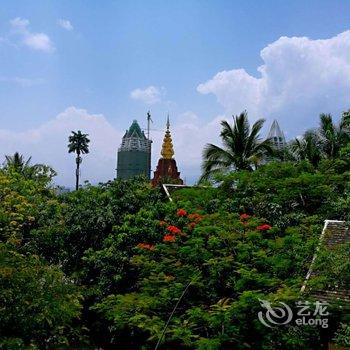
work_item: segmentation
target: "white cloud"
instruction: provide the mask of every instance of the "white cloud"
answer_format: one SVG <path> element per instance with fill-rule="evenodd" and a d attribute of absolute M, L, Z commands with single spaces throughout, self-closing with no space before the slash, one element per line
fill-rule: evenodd
<path fill-rule="evenodd" d="M 44 33 L 40 33 L 32 32 L 29 28 L 29 24 L 30 24 L 29 20 L 18 17 L 10 21 L 13 30 L 18 36 L 22 44 L 34 50 L 44 51 L 48 53 L 53 52 L 55 48 L 51 40 L 48 35 Z"/>
<path fill-rule="evenodd" d="M 36 79 L 32 79 L 17 77 L 11 77 L 13 78 L 5 77 L 0 77 L 0 82 L 3 82 L 16 84 L 22 87 L 29 87 L 42 84 L 46 81 L 43 79 L 39 79 L 41 78 Z"/>
<path fill-rule="evenodd" d="M 29 20 L 20 18 L 21 17 L 17 17 L 10 21 L 11 26 L 20 30 L 26 30 L 26 29 L 29 25 L 30 24 Z"/>
<path fill-rule="evenodd" d="M 264 48 L 260 54 L 264 64 L 258 68 L 259 77 L 255 77 L 249 74 L 243 69 L 236 69 L 220 72 L 211 79 L 196 88 L 202 94 L 214 94 L 220 104 L 224 107 L 227 114 L 237 114 L 246 108 L 253 119 L 264 117 L 268 119 L 278 118 L 282 125 L 295 134 L 309 127 L 316 125 L 318 116 L 321 112 L 339 114 L 342 110 L 350 108 L 350 29 L 330 39 L 314 40 L 304 37 L 282 37 Z"/>
<path fill-rule="evenodd" d="M 70 21 L 65 19 L 59 19 L 57 22 L 58 25 L 64 29 L 68 31 L 72 31 L 74 28 Z"/>
<path fill-rule="evenodd" d="M 116 151 L 121 141 L 122 134 L 113 128 L 103 115 L 89 114 L 86 110 L 73 107 L 69 107 L 53 119 L 45 123 L 34 129 L 21 132 L 15 132 L 7 130 L 0 130 L 0 139 L 1 159 L 6 154 L 12 154 L 17 151 L 27 156 L 32 156 L 33 162 L 49 164 L 58 172 L 58 176 L 55 181 L 59 184 L 73 186 L 74 182 L 74 174 L 75 162 L 73 154 L 68 154 L 67 144 L 69 136 L 72 130 L 82 130 L 82 132 L 89 134 L 90 141 L 90 153 L 83 156 L 82 170 L 82 181 L 89 180 L 93 182 L 102 181 L 106 181 L 115 177 L 116 159 Z"/>
<path fill-rule="evenodd" d="M 162 97 L 165 93 L 165 89 L 163 88 L 158 88 L 154 86 L 150 86 L 144 89 L 137 88 L 130 93 L 130 96 L 132 99 L 141 101 L 146 104 L 151 105 L 162 101 Z"/>
<path fill-rule="evenodd" d="M 23 39 L 24 44 L 29 47 L 35 50 L 38 50 L 48 52 L 52 52 L 54 49 L 52 45 L 52 43 L 50 39 L 46 34 L 42 33 L 32 33 L 30 34 L 25 36 Z"/>
<path fill-rule="evenodd" d="M 93 183 L 114 179 L 116 172 L 116 152 L 121 143 L 122 137 L 125 131 L 117 130 L 111 125 L 103 115 L 89 113 L 85 110 L 74 107 L 69 107 L 54 118 L 36 128 L 22 132 L 0 129 L 0 164 L 5 154 L 12 154 L 17 151 L 23 154 L 27 157 L 32 156 L 33 162 L 49 164 L 59 173 L 55 181 L 58 184 L 73 187 L 75 163 L 73 154 L 67 154 L 68 137 L 72 130 L 79 130 L 90 135 L 90 154 L 84 155 L 81 169 L 82 175 L 82 181 L 87 180 Z M 224 117 L 218 117 L 210 123 L 203 123 L 193 112 L 189 111 L 178 116 L 174 124 L 171 118 L 171 129 L 176 159 L 181 176 L 191 183 L 200 176 L 201 153 L 206 142 L 217 142 L 220 128 L 219 121 Z M 152 152 L 152 169 L 154 171 L 159 158 L 165 127 L 165 121 L 161 123 L 155 120 L 154 127 L 159 131 L 152 131 L 151 137 L 153 141 Z"/>
<path fill-rule="evenodd" d="M 194 112 L 190 111 L 186 111 L 178 116 L 176 119 L 176 124 L 183 125 L 181 126 L 192 125 L 198 125 L 199 121 L 199 118 Z"/>

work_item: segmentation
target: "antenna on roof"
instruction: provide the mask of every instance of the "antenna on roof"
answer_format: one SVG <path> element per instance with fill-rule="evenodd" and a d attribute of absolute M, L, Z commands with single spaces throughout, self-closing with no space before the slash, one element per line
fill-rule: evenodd
<path fill-rule="evenodd" d="M 149 110 L 147 113 L 147 137 L 149 141 L 150 137 L 150 125 L 151 121 L 153 124 L 153 120 L 151 119 L 151 115 Z"/>
<path fill-rule="evenodd" d="M 147 114 L 147 130 L 148 154 L 148 175 L 147 173 L 149 180 L 151 177 L 151 145 L 152 141 L 150 139 L 150 125 L 151 121 L 153 124 L 153 121 L 151 117 L 150 111 L 148 111 Z"/>

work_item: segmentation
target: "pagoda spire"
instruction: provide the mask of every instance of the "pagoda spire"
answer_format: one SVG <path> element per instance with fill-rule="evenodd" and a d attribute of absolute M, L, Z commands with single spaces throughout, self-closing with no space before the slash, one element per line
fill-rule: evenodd
<path fill-rule="evenodd" d="M 158 164 L 154 172 L 154 176 L 151 183 L 154 187 L 164 183 L 183 184 L 183 181 L 180 177 L 180 173 L 177 167 L 176 161 L 173 157 L 174 153 L 173 145 L 170 131 L 170 127 L 169 114 L 167 118 L 165 135 L 163 141 L 161 152 L 161 157 L 158 161 Z"/>
<path fill-rule="evenodd" d="M 169 116 L 168 114 L 166 126 L 167 127 L 163 141 L 162 147 L 161 154 L 164 159 L 172 159 L 174 152 L 171 135 L 170 130 L 170 125 Z"/>
<path fill-rule="evenodd" d="M 166 125 L 168 131 L 170 127 L 169 113 L 167 116 L 167 122 Z"/>

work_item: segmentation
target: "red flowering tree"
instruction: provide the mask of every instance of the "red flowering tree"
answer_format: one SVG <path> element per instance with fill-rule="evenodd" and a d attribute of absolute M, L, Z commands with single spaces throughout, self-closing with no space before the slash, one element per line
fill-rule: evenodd
<path fill-rule="evenodd" d="M 167 232 L 168 231 L 173 234 L 180 234 L 181 232 L 181 231 L 178 227 L 171 225 L 170 224 L 167 228 Z"/>
<path fill-rule="evenodd" d="M 186 214 L 188 214 L 186 210 L 182 209 L 178 209 L 177 214 L 178 217 L 183 217 L 188 215 Z"/>
<path fill-rule="evenodd" d="M 167 234 L 169 235 L 165 235 L 163 238 L 163 241 L 166 242 L 174 242 L 176 239 L 175 235 Z"/>
<path fill-rule="evenodd" d="M 250 217 L 251 216 L 245 213 L 244 213 L 240 215 L 240 220 L 243 221 L 247 221 Z"/>

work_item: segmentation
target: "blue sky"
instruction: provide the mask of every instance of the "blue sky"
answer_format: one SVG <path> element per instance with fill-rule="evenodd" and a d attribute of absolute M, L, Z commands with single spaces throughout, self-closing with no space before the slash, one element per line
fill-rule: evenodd
<path fill-rule="evenodd" d="M 276 117 L 289 138 L 296 136 L 308 127 L 316 125 L 319 112 L 331 112 L 338 116 L 340 111 L 349 108 L 350 78 L 350 44 L 350 1 L 93 1 L 7 1 L 1 3 L 0 22 L 0 146 L 8 154 L 18 149 L 39 162 L 50 162 L 59 172 L 58 182 L 67 185 L 71 183 L 71 157 L 54 153 L 63 152 L 70 128 L 85 128 L 96 137 L 94 153 L 93 143 L 83 176 L 93 182 L 106 180 L 114 175 L 115 151 L 120 142 L 120 135 L 136 117 L 142 124 L 147 110 L 151 110 L 154 121 L 154 163 L 157 159 L 166 115 L 169 111 L 172 120 L 176 157 L 183 175 L 191 182 L 200 174 L 200 150 L 207 141 L 217 141 L 218 121 L 246 108 L 253 119 L 264 117 L 269 123 Z M 189 142 L 193 133 L 197 134 L 195 142 Z"/>

